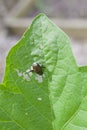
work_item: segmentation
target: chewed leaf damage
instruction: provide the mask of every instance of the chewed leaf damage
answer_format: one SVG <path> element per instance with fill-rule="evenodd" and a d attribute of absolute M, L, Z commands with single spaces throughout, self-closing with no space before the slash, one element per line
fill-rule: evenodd
<path fill-rule="evenodd" d="M 33 72 L 36 73 L 35 78 L 36 81 L 37 79 L 38 83 L 42 83 L 43 81 L 43 68 L 45 68 L 37 63 L 33 63 L 33 65 L 31 67 L 26 70 L 25 71 L 25 72 L 20 71 L 19 69 L 15 69 L 17 73 L 17 75 L 27 81 L 30 81 L 31 79 L 32 74 L 33 76 Z"/>

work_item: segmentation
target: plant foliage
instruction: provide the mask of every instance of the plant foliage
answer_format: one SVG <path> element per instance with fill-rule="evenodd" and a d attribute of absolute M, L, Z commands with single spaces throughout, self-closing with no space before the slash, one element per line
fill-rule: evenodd
<path fill-rule="evenodd" d="M 6 59 L 6 67 L 3 81 L 0 87 L 0 130 L 87 130 L 87 67 L 80 67 L 77 65 L 72 52 L 69 39 L 67 35 L 47 18 L 44 14 L 39 14 L 33 21 L 30 27 L 26 31 L 23 36 L 17 44 L 10 50 L 8 55 Z M 29 71 L 31 67 L 34 62 L 36 62 L 46 67 L 43 69 L 43 76 L 40 76 L 35 73 L 30 74 Z"/>

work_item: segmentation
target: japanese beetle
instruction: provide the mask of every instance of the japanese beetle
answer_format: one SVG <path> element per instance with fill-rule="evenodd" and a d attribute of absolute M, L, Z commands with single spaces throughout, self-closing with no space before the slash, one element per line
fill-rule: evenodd
<path fill-rule="evenodd" d="M 34 72 L 38 74 L 39 75 L 43 75 L 43 68 L 44 68 L 46 67 L 39 65 L 41 64 L 36 63 L 33 63 L 32 68 L 30 71 L 30 72 Z"/>

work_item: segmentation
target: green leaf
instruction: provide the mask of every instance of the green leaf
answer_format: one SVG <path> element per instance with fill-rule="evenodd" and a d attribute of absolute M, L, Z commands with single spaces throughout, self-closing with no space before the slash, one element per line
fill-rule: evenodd
<path fill-rule="evenodd" d="M 31 25 L 27 30 L 19 42 L 10 50 L 8 55 L 6 59 L 6 66 L 5 73 L 2 85 L 0 85 L 0 129 L 11 130 L 68 130 L 87 130 L 87 95 L 87 67 L 80 67 L 77 65 L 71 50 L 70 43 L 68 36 L 60 29 L 53 24 L 44 14 L 39 14 L 33 21 Z M 44 66 L 43 71 L 43 76 L 39 76 L 38 74 L 34 73 L 28 73 L 31 67 L 34 62 L 38 63 Z"/>

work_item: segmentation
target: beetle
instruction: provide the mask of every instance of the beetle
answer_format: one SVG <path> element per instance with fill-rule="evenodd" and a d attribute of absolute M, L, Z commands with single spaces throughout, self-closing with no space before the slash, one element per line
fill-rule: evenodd
<path fill-rule="evenodd" d="M 43 75 L 43 68 L 45 68 L 45 67 L 37 63 L 33 63 L 32 68 L 30 71 L 30 72 L 34 72 L 38 74 L 39 75 Z"/>

